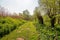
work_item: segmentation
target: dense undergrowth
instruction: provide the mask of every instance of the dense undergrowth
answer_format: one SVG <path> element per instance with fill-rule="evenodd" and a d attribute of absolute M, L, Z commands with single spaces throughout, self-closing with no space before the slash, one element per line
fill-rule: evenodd
<path fill-rule="evenodd" d="M 16 40 L 18 38 L 23 38 L 25 40 L 37 40 L 38 38 L 38 34 L 36 30 L 36 28 L 33 23 L 34 22 L 29 22 L 27 23 L 26 23 L 15 30 L 8 35 L 4 36 L 1 40 Z M 12 35 L 13 35 L 13 36 L 12 37 Z"/>
<path fill-rule="evenodd" d="M 12 31 L 19 27 L 21 25 L 25 23 L 27 21 L 21 20 L 23 19 L 19 19 L 8 17 L 0 17 L 0 38 L 7 34 L 8 34 Z"/>
<path fill-rule="evenodd" d="M 57 34 L 57 36 L 58 40 L 60 40 L 60 26 L 57 21 L 59 20 L 57 20 L 60 16 L 56 16 L 56 20 L 54 26 L 56 27 L 52 27 L 51 25 L 50 18 L 46 15 L 44 15 L 43 18 L 44 24 L 41 24 L 38 19 L 26 22 L 25 20 L 19 19 L 14 19 L 9 17 L 5 18 L 1 18 L 0 23 L 1 24 L 0 27 L 0 37 L 3 36 L 1 39 L 2 40 L 17 40 L 17 38 L 23 38 L 25 40 L 55 40 Z M 12 26 L 12 24 L 13 24 L 13 25 Z M 23 25 L 22 26 L 22 24 L 23 24 Z M 7 34 L 9 35 L 6 35 Z M 5 36 L 4 37 L 4 35 L 5 35 Z"/>

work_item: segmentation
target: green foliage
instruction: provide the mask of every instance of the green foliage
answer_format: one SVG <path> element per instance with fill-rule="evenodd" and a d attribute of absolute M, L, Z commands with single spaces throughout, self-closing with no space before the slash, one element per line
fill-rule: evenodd
<path fill-rule="evenodd" d="M 23 14 L 20 14 L 22 16 L 22 19 L 12 18 L 11 17 L 0 17 L 0 37 L 2 37 L 0 40 L 17 40 L 17 38 L 23 38 L 24 40 L 60 40 L 60 14 L 59 14 L 60 13 L 60 7 L 59 4 L 60 4 L 60 0 L 39 0 L 39 7 L 36 7 L 34 11 L 34 15 L 30 16 L 29 11 L 28 10 L 25 10 L 23 11 Z M 33 19 L 30 21 L 30 18 L 33 17 Z M 43 15 L 43 13 L 47 13 L 46 15 Z M 27 20 L 27 22 L 25 20 Z M 41 23 L 42 21 L 43 23 Z M 6 35 L 7 33 L 8 35 Z M 23 19 L 25 19 L 23 20 Z M 25 24 L 24 23 L 25 23 Z M 22 24 L 23 24 L 23 25 Z M 21 25 L 22 25 L 22 26 Z M 9 34 L 10 33 L 10 34 Z"/>
<path fill-rule="evenodd" d="M 56 18 L 55 26 L 60 25 L 60 14 L 59 14 L 55 16 Z"/>
<path fill-rule="evenodd" d="M 23 20 L 19 20 L 8 17 L 4 18 L 2 18 L 4 17 L 0 18 L 0 37 L 2 37 L 7 34 L 8 34 L 15 29 L 19 27 L 18 26 L 22 25 L 22 24 L 26 22 Z"/>
<path fill-rule="evenodd" d="M 20 38 L 21 37 L 25 38 L 25 40 L 37 40 L 37 35 L 38 37 L 37 32 L 35 27 L 31 22 L 26 24 L 25 23 L 22 27 L 21 26 L 19 30 L 20 34 Z M 30 26 L 29 27 L 29 25 L 30 25 Z"/>
<path fill-rule="evenodd" d="M 60 4 L 60 0 L 40 0 L 38 1 L 40 6 L 39 6 L 42 9 L 42 11 L 44 11 L 44 12 L 47 11 L 46 13 L 47 13 L 47 15 L 46 16 L 43 16 L 43 19 L 44 19 L 44 24 L 45 24 L 45 27 L 43 27 L 43 29 L 41 29 L 42 33 L 44 37 L 44 32 L 45 32 L 45 35 L 47 35 L 50 39 L 47 38 L 47 39 L 46 38 L 45 39 L 43 38 L 42 39 L 40 38 L 41 40 L 60 40 L 59 37 L 60 36 L 60 13 L 59 10 L 60 10 L 60 6 L 59 5 Z M 48 28 L 48 29 L 45 29 L 45 28 Z M 47 15 L 49 15 L 47 16 Z M 48 26 L 46 27 L 46 26 Z M 51 26 L 50 26 L 51 25 Z M 41 27 L 40 27 L 41 28 Z M 39 28 L 38 28 L 39 29 Z M 44 31 L 44 32 L 43 32 Z"/>
<path fill-rule="evenodd" d="M 54 38 L 56 33 L 55 29 L 50 27 L 50 25 L 48 28 L 48 26 L 37 23 L 35 23 L 36 29 L 37 30 L 39 35 L 38 38 L 40 40 L 53 40 Z"/>
<path fill-rule="evenodd" d="M 35 27 L 32 22 L 27 22 L 29 23 L 26 23 L 18 28 L 14 31 L 8 35 L 7 35 L 0 40 L 16 40 L 18 38 L 22 38 L 26 40 L 37 40 L 38 39 L 38 35 Z M 12 37 L 12 35 L 13 35 L 13 36 Z"/>
<path fill-rule="evenodd" d="M 60 7 L 59 6 L 60 2 L 59 4 L 60 0 L 39 0 L 39 5 L 42 6 L 46 7 L 45 11 L 47 8 L 48 10 L 46 11 L 50 10 L 50 16 L 56 14 L 56 12 L 60 13 L 59 12 Z M 53 6 L 52 7 L 52 5 L 53 5 Z"/>
<path fill-rule="evenodd" d="M 28 10 L 24 10 L 23 12 L 23 16 L 25 20 L 29 20 L 31 16 L 30 15 Z"/>
<path fill-rule="evenodd" d="M 43 17 L 44 23 L 47 27 L 51 26 L 51 24 L 50 20 L 51 20 L 48 15 L 44 15 Z"/>

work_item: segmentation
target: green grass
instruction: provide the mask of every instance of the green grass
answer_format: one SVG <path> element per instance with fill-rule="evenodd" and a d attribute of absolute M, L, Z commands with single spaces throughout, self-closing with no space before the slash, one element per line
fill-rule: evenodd
<path fill-rule="evenodd" d="M 26 40 L 37 40 L 38 35 L 35 27 L 32 22 L 27 22 L 29 23 L 26 23 L 15 30 L 8 35 L 7 35 L 0 39 L 3 40 L 16 40 L 18 38 L 24 38 Z"/>

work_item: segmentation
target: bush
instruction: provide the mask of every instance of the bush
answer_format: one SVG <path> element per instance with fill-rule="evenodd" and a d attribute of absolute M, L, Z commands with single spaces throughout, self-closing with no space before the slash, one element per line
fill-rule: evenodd
<path fill-rule="evenodd" d="M 48 15 L 44 15 L 43 18 L 44 23 L 47 27 L 51 26 L 51 22 L 49 16 Z"/>
<path fill-rule="evenodd" d="M 4 17 L 0 17 L 0 37 L 2 37 L 7 34 L 8 34 L 19 26 L 23 24 L 23 22 L 26 23 L 24 21 L 16 19 L 15 19 L 8 17 L 2 18 Z"/>

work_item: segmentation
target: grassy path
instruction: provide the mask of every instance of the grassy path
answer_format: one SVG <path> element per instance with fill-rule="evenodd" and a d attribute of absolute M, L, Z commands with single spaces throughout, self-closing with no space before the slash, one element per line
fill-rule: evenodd
<path fill-rule="evenodd" d="M 1 40 L 17 40 L 17 38 L 22 38 L 26 40 L 37 40 L 37 35 L 38 37 L 36 29 L 32 22 L 28 22 L 24 24 L 15 30 L 13 31 L 8 35 L 7 35 L 0 39 Z"/>

